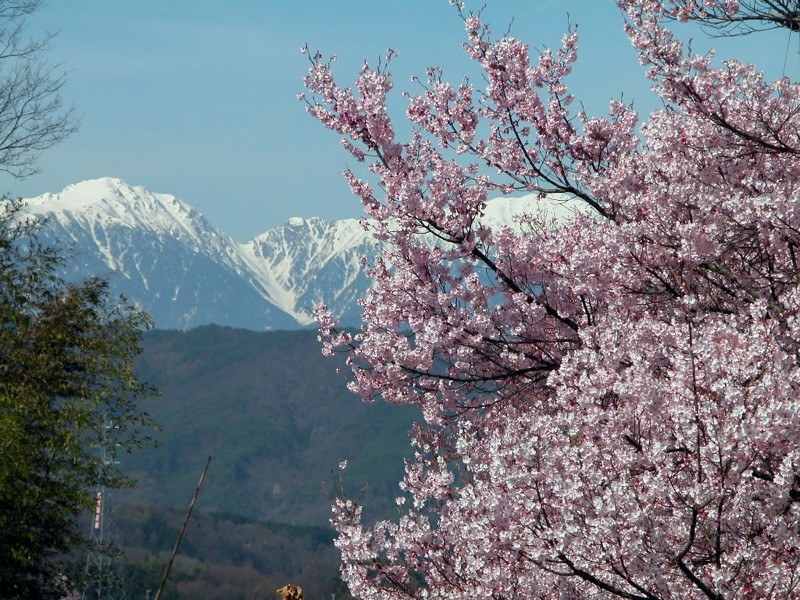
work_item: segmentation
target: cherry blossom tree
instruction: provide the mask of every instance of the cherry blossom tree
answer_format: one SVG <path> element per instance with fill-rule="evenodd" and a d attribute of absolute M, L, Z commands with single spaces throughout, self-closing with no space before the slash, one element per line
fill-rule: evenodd
<path fill-rule="evenodd" d="M 340 330 L 324 308 L 318 311 L 325 351 L 348 350 L 354 389 L 364 400 L 419 405 L 425 420 L 411 432 L 415 456 L 407 464 L 397 520 L 363 524 L 359 502 L 342 496 L 333 508 L 344 577 L 357 598 L 787 598 L 800 596 L 800 401 L 800 268 L 800 88 L 787 79 L 770 82 L 751 64 L 692 54 L 665 24 L 674 24 L 674 2 L 618 0 L 629 36 L 664 106 L 641 123 L 632 106 L 611 100 L 608 116 L 592 117 L 574 108 L 565 80 L 577 58 L 577 32 L 567 31 L 560 48 L 533 56 L 525 43 L 508 35 L 495 39 L 481 17 L 457 6 L 466 28 L 465 50 L 482 70 L 484 85 L 448 83 L 439 69 L 431 68 L 405 113 L 413 126 L 408 141 L 398 141 L 387 105 L 392 54 L 374 69 L 365 64 L 354 89 L 339 86 L 325 57 L 310 54 L 308 111 L 341 136 L 345 147 L 372 175 L 344 174 L 387 250 L 368 269 L 374 285 L 362 300 L 363 324 L 355 334 Z M 532 209 L 516 228 L 490 229 L 480 219 L 491 196 L 527 191 Z M 579 200 L 585 208 L 557 227 L 537 217 L 537 201 Z M 705 1 L 705 5 L 736 13 L 736 3 Z"/>
<path fill-rule="evenodd" d="M 744 35 L 769 29 L 784 28 L 800 32 L 800 5 L 797 0 L 672 0 L 664 8 L 666 16 L 683 21 L 691 20 L 700 22 L 714 35 Z"/>

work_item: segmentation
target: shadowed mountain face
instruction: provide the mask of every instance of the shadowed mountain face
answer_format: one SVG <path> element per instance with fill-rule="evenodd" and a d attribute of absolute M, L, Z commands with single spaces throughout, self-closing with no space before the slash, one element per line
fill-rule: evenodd
<path fill-rule="evenodd" d="M 330 494 L 334 493 L 333 480 L 339 481 L 338 461 L 347 459 L 349 466 L 342 474 L 347 493 L 355 497 L 366 484 L 368 518 L 391 515 L 403 473 L 403 459 L 410 451 L 407 432 L 419 413 L 412 407 L 394 407 L 381 402 L 366 405 L 346 389 L 348 370 L 342 357 L 323 358 L 314 331 L 257 332 L 213 326 L 207 326 L 188 331 L 154 331 L 146 335 L 138 367 L 139 376 L 160 389 L 163 397 L 149 401 L 145 407 L 164 429 L 157 437 L 160 446 L 121 457 L 124 470 L 138 480 L 138 488 L 124 494 L 127 500 L 144 501 L 179 509 L 185 505 L 208 455 L 213 457 L 202 495 L 202 509 L 291 524 L 326 525 L 330 516 Z"/>
<path fill-rule="evenodd" d="M 255 330 L 297 329 L 311 325 L 310 310 L 323 303 L 346 325 L 357 325 L 361 314 L 357 301 L 370 285 L 361 265 L 371 263 L 380 250 L 367 224 L 351 219 L 330 222 L 317 218 L 295 218 L 242 244 L 212 227 L 195 209 L 172 195 L 153 193 L 142 187 L 133 187 L 118 179 L 104 178 L 73 184 L 56 194 L 47 194 L 28 200 L 28 211 L 45 219 L 41 237 L 48 241 L 56 240 L 70 248 L 74 257 L 69 267 L 69 276 L 77 279 L 99 274 L 111 274 L 112 292 L 123 294 L 149 312 L 160 329 L 186 329 L 212 323 Z M 566 215 L 568 204 L 559 201 L 541 204 L 530 197 L 489 200 L 482 222 L 495 229 L 505 226 L 516 227 L 515 219 L 524 212 L 537 213 L 555 207 Z"/>

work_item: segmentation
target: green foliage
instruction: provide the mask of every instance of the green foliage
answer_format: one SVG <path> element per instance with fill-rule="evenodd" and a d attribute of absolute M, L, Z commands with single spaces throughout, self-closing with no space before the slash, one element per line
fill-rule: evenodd
<path fill-rule="evenodd" d="M 194 513 L 167 585 L 165 598 L 184 600 L 199 598 L 207 600 L 255 600 L 276 598 L 275 590 L 289 582 L 301 582 L 307 598 L 349 598 L 338 576 L 339 555 L 332 543 L 333 531 L 330 527 L 297 526 L 252 520 L 241 516 L 200 511 Z M 123 541 L 126 556 L 124 589 L 127 598 L 146 598 L 148 588 L 154 592 L 157 587 L 182 520 L 181 511 L 165 509 L 154 504 L 125 503 L 118 506 L 115 521 L 116 535 Z"/>
<path fill-rule="evenodd" d="M 157 590 L 165 569 L 167 561 L 156 558 L 151 558 L 143 562 L 127 561 L 124 570 L 124 592 L 126 598 L 152 598 Z M 162 600 L 179 600 L 179 595 L 175 587 L 168 586 L 162 596 Z"/>
<path fill-rule="evenodd" d="M 79 514 L 92 505 L 94 487 L 101 481 L 112 488 L 129 484 L 116 466 L 115 452 L 127 451 L 144 443 L 151 422 L 138 403 L 153 390 L 139 381 L 133 369 L 143 329 L 149 326 L 149 317 L 131 305 L 111 298 L 104 279 L 91 279 L 79 284 L 66 283 L 59 275 L 64 259 L 58 248 L 44 247 L 36 241 L 34 226 L 24 219 L 19 202 L 4 200 L 0 218 L 0 598 L 60 598 L 72 582 L 60 557 L 81 544 L 75 522 Z M 109 448 L 117 449 L 102 457 L 97 447 L 100 440 L 110 435 Z"/>
<path fill-rule="evenodd" d="M 144 336 L 136 373 L 161 389 L 162 397 L 143 401 L 143 406 L 163 426 L 158 448 L 146 449 L 124 459 L 124 469 L 139 481 L 137 487 L 114 495 L 114 534 L 127 556 L 126 597 L 146 597 L 146 589 L 155 589 L 176 537 L 204 456 L 214 457 L 167 586 L 167 593 L 174 598 L 275 599 L 275 590 L 289 582 L 302 584 L 308 598 L 348 598 L 338 573 L 340 559 L 328 521 L 331 501 L 320 483 L 327 482 L 332 493 L 331 471 L 339 478 L 338 462 L 347 458 L 349 466 L 342 474 L 349 490 L 356 492 L 365 484 L 373 511 L 367 518 L 385 517 L 397 513 L 394 502 L 408 449 L 407 434 L 413 420 L 419 416 L 415 408 L 398 409 L 378 402 L 367 405 L 347 390 L 344 360 L 323 357 L 314 331 L 256 332 L 209 325 L 189 331 L 148 331 Z"/>
<path fill-rule="evenodd" d="M 331 501 L 320 483 L 331 483 L 331 471 L 338 473 L 338 461 L 348 459 L 345 483 L 355 494 L 366 484 L 372 517 L 387 517 L 396 513 L 394 499 L 400 492 L 396 482 L 402 477 L 404 461 L 410 451 L 407 442 L 409 427 L 420 415 L 415 407 L 391 407 L 381 402 L 366 405 L 348 390 L 344 360 L 322 356 L 315 331 L 283 331 L 257 332 L 208 325 L 188 331 L 150 331 L 143 337 L 143 353 L 138 361 L 138 374 L 160 388 L 163 397 L 144 406 L 163 427 L 159 448 L 144 450 L 126 461 L 125 469 L 138 479 L 139 486 L 125 498 L 181 509 L 202 465 L 199 457 L 213 455 L 212 466 L 199 500 L 203 509 L 276 522 L 328 526 Z"/>

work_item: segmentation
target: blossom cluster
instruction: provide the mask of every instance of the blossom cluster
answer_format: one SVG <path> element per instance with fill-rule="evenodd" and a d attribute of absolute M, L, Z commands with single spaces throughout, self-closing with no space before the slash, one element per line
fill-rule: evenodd
<path fill-rule="evenodd" d="M 705 7 L 737 14 L 737 2 L 660 2 L 656 0 L 619 0 L 629 36 L 665 105 L 642 124 L 633 107 L 612 100 L 605 118 L 575 113 L 565 80 L 577 58 L 577 34 L 568 31 L 559 49 L 533 57 L 527 44 L 508 36 L 495 40 L 479 15 L 463 13 L 467 54 L 483 69 L 485 86 L 451 85 L 433 68 L 406 110 L 414 129 L 408 142 L 397 141 L 387 107 L 390 63 L 364 68 L 354 89 L 340 87 L 322 56 L 314 56 L 307 81 L 309 111 L 326 126 L 342 134 L 344 146 L 375 175 L 377 186 L 349 171 L 345 175 L 388 249 L 367 271 L 374 284 L 362 300 L 363 326 L 355 335 L 339 333 L 329 313 L 319 312 L 328 351 L 346 346 L 353 371 L 352 389 L 365 399 L 420 406 L 424 421 L 411 432 L 415 458 L 407 462 L 399 520 L 364 524 L 359 504 L 341 497 L 333 508 L 344 579 L 359 598 L 757 598 L 798 596 L 800 481 L 800 133 L 799 86 L 785 79 L 769 83 L 753 65 L 693 55 L 664 23 Z M 517 228 L 491 229 L 480 220 L 492 193 L 529 192 L 532 212 Z M 558 227 L 536 220 L 536 202 L 578 199 L 586 208 Z"/>

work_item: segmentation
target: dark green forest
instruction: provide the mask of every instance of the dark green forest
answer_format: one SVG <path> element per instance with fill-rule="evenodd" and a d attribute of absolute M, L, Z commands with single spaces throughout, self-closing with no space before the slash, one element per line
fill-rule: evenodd
<path fill-rule="evenodd" d="M 338 552 L 332 544 L 330 527 L 321 526 L 296 526 L 256 521 L 239 516 L 198 510 L 191 518 L 177 558 L 173 565 L 163 598 L 173 600 L 184 599 L 225 600 L 233 599 L 262 600 L 277 598 L 274 591 L 288 582 L 302 582 L 306 598 L 350 598 L 338 577 Z M 122 555 L 118 561 L 118 573 L 126 599 L 145 599 L 154 596 L 184 517 L 184 512 L 165 508 L 154 504 L 122 502 L 114 506 L 113 528 L 115 540 Z"/>
<path fill-rule="evenodd" d="M 124 550 L 128 581 L 127 598 L 145 598 L 147 589 L 154 591 L 207 457 L 213 458 L 170 581 L 168 598 L 274 598 L 276 588 L 289 582 L 300 583 L 307 591 L 306 598 L 345 597 L 338 583 L 338 556 L 332 542 L 333 532 L 328 523 L 333 480 L 339 478 L 338 462 L 347 458 L 349 468 L 342 474 L 347 492 L 356 496 L 363 487 L 368 520 L 393 515 L 405 455 L 409 452 L 407 431 L 417 416 L 415 409 L 393 407 L 380 402 L 365 404 L 346 389 L 348 373 L 343 357 L 323 358 L 314 331 L 255 332 L 208 325 L 187 332 L 155 331 L 146 334 L 137 368 L 140 378 L 157 387 L 162 394 L 143 406 L 161 427 L 156 445 L 121 457 L 123 471 L 138 481 L 136 489 L 116 493 L 111 505 L 116 543 Z"/>

